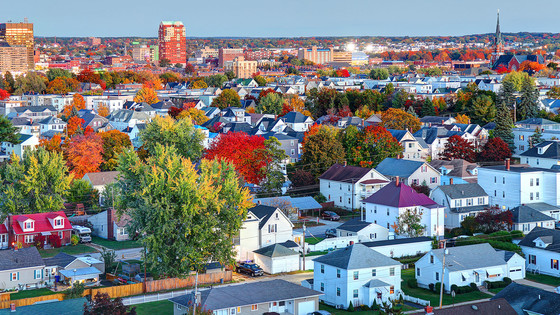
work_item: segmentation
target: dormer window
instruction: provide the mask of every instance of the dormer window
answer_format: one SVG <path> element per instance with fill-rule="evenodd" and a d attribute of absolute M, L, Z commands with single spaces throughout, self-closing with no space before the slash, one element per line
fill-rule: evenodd
<path fill-rule="evenodd" d="M 58 218 L 54 220 L 54 226 L 57 227 L 61 227 L 65 224 L 64 223 L 62 218 Z"/>
<path fill-rule="evenodd" d="M 538 154 L 544 154 L 544 151 L 542 147 L 539 147 L 538 150 Z"/>
<path fill-rule="evenodd" d="M 27 230 L 33 230 L 34 228 L 34 222 L 32 221 L 28 221 L 24 223 L 24 229 Z"/>

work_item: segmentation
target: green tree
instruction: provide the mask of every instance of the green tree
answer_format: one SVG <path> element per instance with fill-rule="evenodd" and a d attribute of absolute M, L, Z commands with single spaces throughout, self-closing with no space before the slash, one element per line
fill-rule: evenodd
<path fill-rule="evenodd" d="M 511 112 L 510 108 L 506 106 L 503 101 L 497 108 L 497 115 L 495 121 L 496 126 L 495 127 L 493 134 L 494 137 L 498 137 L 508 144 L 511 151 L 514 152 L 515 148 L 514 141 L 514 136 L 512 131 L 513 127 L 513 121 Z"/>
<path fill-rule="evenodd" d="M 288 158 L 285 152 L 281 147 L 281 144 L 276 137 L 271 137 L 265 141 L 265 147 L 268 155 L 271 159 L 271 163 L 267 163 L 265 172 L 266 176 L 264 180 L 259 184 L 260 188 L 259 194 L 260 193 L 267 197 L 274 195 L 282 195 L 282 187 L 286 180 L 281 168 L 281 163 Z"/>
<path fill-rule="evenodd" d="M 422 211 L 416 208 L 412 209 L 407 209 L 397 217 L 397 221 L 393 227 L 398 235 L 404 235 L 410 238 L 422 236 L 426 230 L 426 226 L 421 224 L 422 218 Z"/>
<path fill-rule="evenodd" d="M 380 68 L 375 68 L 371 70 L 369 75 L 370 77 L 371 78 L 375 80 L 386 80 L 389 76 L 389 72 L 386 70 L 388 69 Z"/>
<path fill-rule="evenodd" d="M 248 209 L 252 204 L 248 190 L 241 187 L 234 166 L 227 162 L 215 160 L 203 160 L 197 169 L 173 147 L 164 147 L 158 144 L 153 155 L 143 163 L 132 149 L 127 151 L 120 156 L 119 168 L 121 178 L 118 182 L 121 192 L 121 212 L 129 208 L 126 212 L 131 218 L 128 232 L 139 232 L 141 242 L 146 248 L 146 262 L 158 273 L 173 277 L 182 277 L 193 271 L 200 271 L 208 261 L 216 261 L 225 265 L 234 263 L 233 238 L 237 236 Z"/>
<path fill-rule="evenodd" d="M 531 135 L 529 140 L 530 146 L 531 148 L 545 141 L 543 137 L 542 138 L 542 133 L 541 129 L 537 127 L 535 130 L 534 134 L 532 136 Z"/>
<path fill-rule="evenodd" d="M 6 116 L 0 115 L 0 143 L 7 142 L 14 143 L 12 144 L 17 144 L 21 141 L 19 139 L 20 135 L 18 132 L 18 128 L 13 126 L 12 122 L 8 119 L 7 118 Z"/>
<path fill-rule="evenodd" d="M 556 99 L 560 99 L 560 86 L 553 86 L 546 94 L 547 97 L 549 98 Z"/>
<path fill-rule="evenodd" d="M 179 63 L 176 63 L 174 66 L 174 67 L 179 69 L 183 68 L 183 64 Z"/>
<path fill-rule="evenodd" d="M 266 80 L 263 76 L 259 75 L 258 75 L 253 78 L 257 83 L 260 87 L 263 87 L 267 85 L 267 81 Z"/>
<path fill-rule="evenodd" d="M 334 164 L 343 162 L 345 159 L 345 154 L 344 149 L 339 140 L 338 129 L 331 126 L 321 125 L 315 133 L 308 133 L 305 137 L 302 144 L 302 149 L 301 164 L 307 166 L 305 169 L 308 170 L 317 177 L 320 175 Z"/>
<path fill-rule="evenodd" d="M 411 95 L 407 92 L 406 91 L 401 89 L 397 91 L 397 92 L 393 94 L 392 103 L 392 107 L 395 108 L 402 108 L 405 104 L 411 97 Z"/>
<path fill-rule="evenodd" d="M 435 116 L 436 114 L 432 101 L 428 98 L 426 98 L 423 102 L 423 104 L 421 108 L 421 115 L 424 116 Z"/>
<path fill-rule="evenodd" d="M 63 159 L 62 153 L 47 151 L 40 146 L 37 150 L 27 151 L 22 161 L 18 156 L 13 155 L 11 162 L 3 165 L 0 172 L 0 213 L 5 216 L 7 213 L 18 214 L 57 211 L 63 208 L 64 199 L 68 192 L 72 178 L 68 174 L 68 169 Z"/>
<path fill-rule="evenodd" d="M 213 87 L 222 87 L 224 83 L 228 81 L 228 80 L 227 76 L 219 74 L 215 75 L 212 75 L 204 78 L 204 80 L 207 84 L 208 86 Z"/>
<path fill-rule="evenodd" d="M 195 127 L 190 119 L 181 119 L 177 121 L 168 116 L 164 118 L 156 116 L 153 121 L 146 125 L 146 128 L 139 134 L 144 147 L 150 155 L 155 154 L 155 149 L 158 144 L 169 146 L 173 145 L 179 154 L 194 161 L 199 160 L 201 157 L 204 149 L 203 144 L 204 135 Z"/>
<path fill-rule="evenodd" d="M 228 80 L 230 81 L 234 79 L 235 77 L 236 79 L 236 76 L 234 72 L 232 71 L 227 71 L 224 73 Z"/>
<path fill-rule="evenodd" d="M 516 104 L 516 91 L 514 83 L 510 81 L 504 81 L 501 88 L 499 93 L 498 94 L 498 103 L 503 103 L 509 108 L 513 108 Z"/>
<path fill-rule="evenodd" d="M 262 98 L 256 106 L 255 110 L 259 113 L 266 114 L 270 114 L 279 115 L 282 111 L 284 100 L 280 94 L 276 93 L 269 93 Z"/>
<path fill-rule="evenodd" d="M 5 87 L 8 92 L 12 93 L 15 91 L 16 83 L 15 85 L 15 80 L 13 76 L 10 71 L 6 71 L 5 76 L 4 74 L 4 79 L 6 83 Z"/>
<path fill-rule="evenodd" d="M 50 68 L 46 73 L 47 78 L 49 81 L 53 81 L 55 79 L 60 77 L 65 78 L 72 78 L 73 76 L 71 72 L 63 69 L 55 68 Z"/>
<path fill-rule="evenodd" d="M 224 109 L 228 107 L 240 107 L 241 105 L 240 98 L 238 94 L 234 90 L 230 89 L 225 89 L 225 90 L 221 92 L 218 96 L 214 98 L 211 104 L 211 106 L 217 107 L 221 109 Z"/>
<path fill-rule="evenodd" d="M 86 209 L 90 210 L 93 208 L 98 206 L 99 200 L 99 192 L 91 186 L 90 182 L 82 179 L 74 179 L 70 185 L 70 189 L 68 191 L 67 201 L 73 203 L 79 203 L 83 204 Z"/>
<path fill-rule="evenodd" d="M 517 115 L 519 120 L 523 120 L 529 118 L 533 118 L 537 117 L 539 109 L 538 108 L 538 101 L 539 93 L 534 83 L 530 78 L 526 78 L 522 83 L 521 92 L 521 100 L 518 106 Z"/>
<path fill-rule="evenodd" d="M 32 72 L 28 72 L 25 76 L 21 75 L 17 77 L 15 84 L 16 88 L 15 90 L 15 94 L 20 95 L 27 93 L 40 94 L 46 90 L 46 86 L 45 82 L 46 78 L 41 77 L 39 74 Z"/>
<path fill-rule="evenodd" d="M 496 115 L 496 108 L 492 99 L 492 98 L 486 95 L 481 95 L 477 97 L 472 101 L 472 107 L 469 112 L 469 116 L 476 122 L 485 124 L 493 121 Z"/>
<path fill-rule="evenodd" d="M 519 71 L 513 71 L 504 76 L 502 83 L 507 83 L 505 82 L 512 84 L 514 90 L 517 92 L 521 91 L 522 86 L 524 81 L 527 80 L 531 80 L 527 72 Z"/>
<path fill-rule="evenodd" d="M 168 67 L 171 63 L 169 59 L 164 58 L 159 61 L 160 68 L 161 67 Z"/>

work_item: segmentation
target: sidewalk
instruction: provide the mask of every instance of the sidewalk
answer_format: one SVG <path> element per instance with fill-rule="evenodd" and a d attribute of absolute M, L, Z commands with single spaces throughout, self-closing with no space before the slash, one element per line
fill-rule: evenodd
<path fill-rule="evenodd" d="M 484 302 L 491 300 L 489 298 L 487 299 L 483 299 L 471 301 L 464 302 L 447 305 L 443 305 L 443 309 L 449 308 L 457 306 L 465 305 L 469 305 Z M 408 314 L 419 313 L 419 312 L 423 314 L 423 309 L 421 309 L 417 310 L 404 312 L 404 314 Z M 439 309 L 439 305 L 433 305 L 431 306 L 435 309 L 433 310 Z"/>

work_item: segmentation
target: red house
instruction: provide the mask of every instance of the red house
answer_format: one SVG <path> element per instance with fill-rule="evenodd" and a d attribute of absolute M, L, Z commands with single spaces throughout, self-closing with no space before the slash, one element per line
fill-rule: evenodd
<path fill-rule="evenodd" d="M 8 217 L 8 230 L 10 248 L 14 246 L 19 242 L 24 247 L 34 246 L 37 241 L 41 240 L 44 246 L 58 247 L 62 245 L 66 245 L 70 244 L 72 228 L 70 222 L 63 211 L 42 213 L 19 215 L 13 215 Z M 3 232 L 0 226 L 0 233 Z M 2 240 L 2 236 L 0 236 L 0 241 Z"/>

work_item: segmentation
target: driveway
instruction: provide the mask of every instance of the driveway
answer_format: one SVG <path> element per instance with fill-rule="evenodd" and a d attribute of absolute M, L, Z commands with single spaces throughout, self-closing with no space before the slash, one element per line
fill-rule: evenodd
<path fill-rule="evenodd" d="M 336 228 L 342 224 L 343 222 L 323 220 L 324 219 L 319 219 L 319 223 L 325 224 L 323 225 L 306 227 L 306 237 L 325 237 L 325 232 L 327 229 L 331 229 Z M 294 234 L 299 234 L 303 233 L 303 229 L 294 229 Z M 309 221 L 313 221 L 316 222 L 318 218 L 308 218 Z"/>
<path fill-rule="evenodd" d="M 541 289 L 547 291 L 556 293 L 555 291 L 555 287 L 553 286 L 540 283 L 524 279 L 521 279 L 513 281 L 519 284 L 530 286 Z"/>
<path fill-rule="evenodd" d="M 142 256 L 143 248 L 133 248 L 129 249 L 115 250 L 117 260 L 125 260 L 134 259 L 141 260 Z M 98 252 L 82 254 L 80 255 L 74 255 L 78 257 L 85 256 L 89 256 L 94 258 L 99 259 L 101 258 L 101 254 L 100 252 L 102 251 L 103 247 L 96 244 L 87 244 L 91 247 L 98 251 Z"/>

